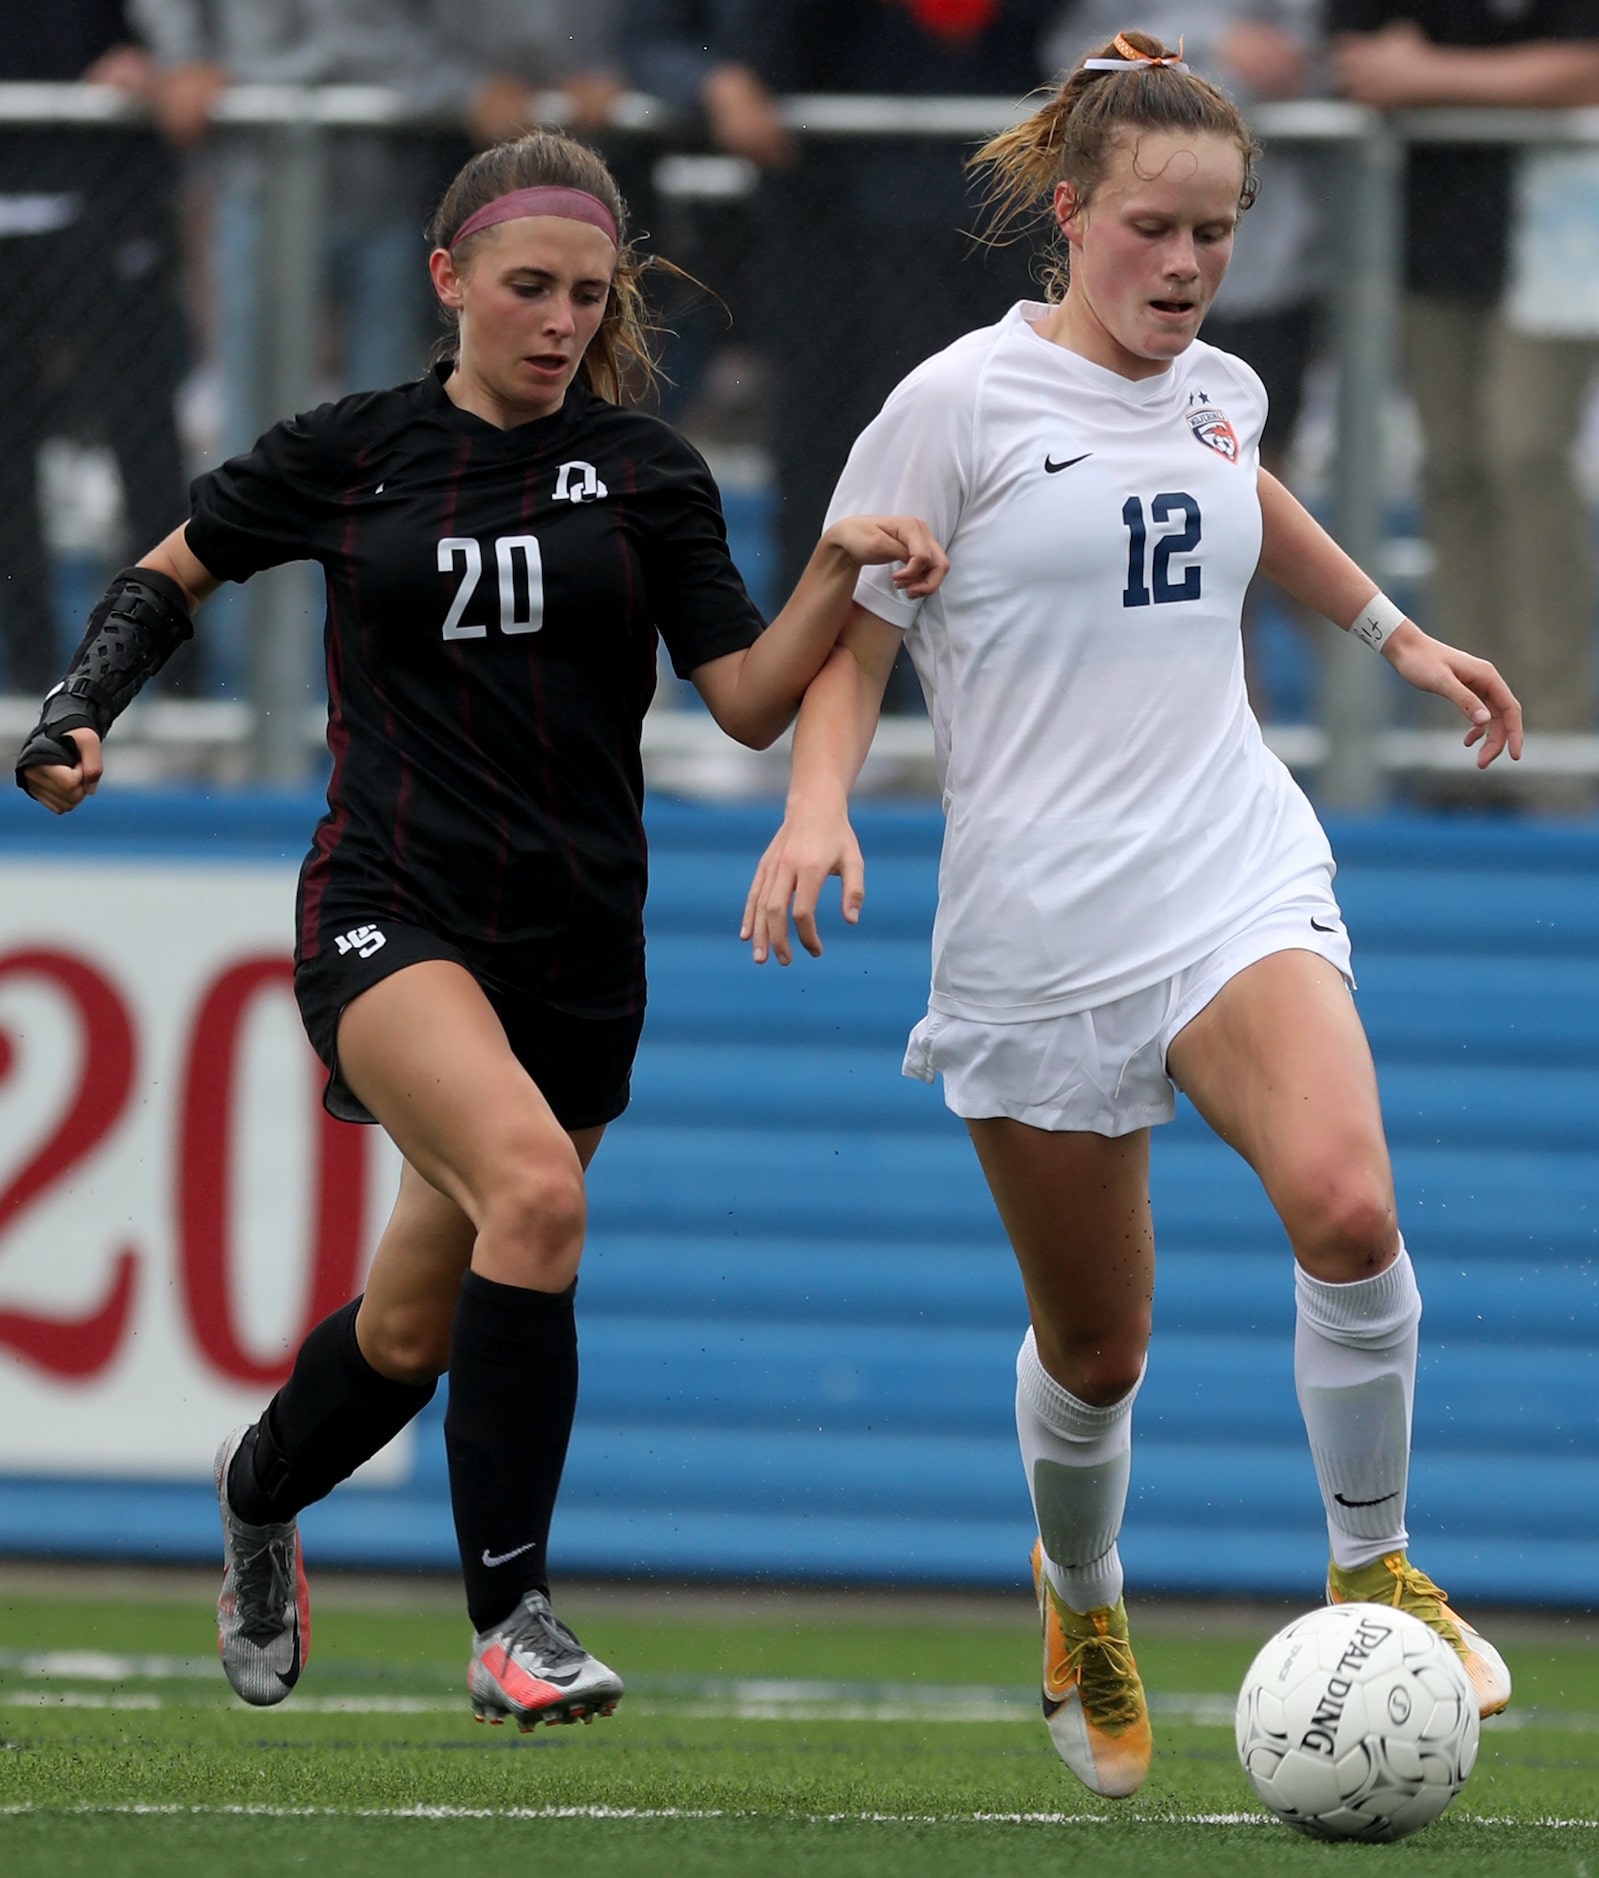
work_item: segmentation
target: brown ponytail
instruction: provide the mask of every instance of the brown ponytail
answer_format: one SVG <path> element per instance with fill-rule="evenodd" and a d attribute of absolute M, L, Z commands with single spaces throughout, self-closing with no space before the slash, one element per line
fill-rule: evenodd
<path fill-rule="evenodd" d="M 451 248 L 456 267 L 464 267 L 488 231 L 475 232 L 456 245 L 452 237 L 477 210 L 501 196 L 520 189 L 548 185 L 576 188 L 596 197 L 610 211 L 621 239 L 604 318 L 585 352 L 577 375 L 599 396 L 614 403 L 654 386 L 657 375 L 650 340 L 652 330 L 642 285 L 644 264 L 630 243 L 625 205 L 607 165 L 594 150 L 559 131 L 540 129 L 477 152 L 454 177 L 428 224 L 426 234 L 435 247 Z M 440 308 L 449 332 L 434 346 L 434 358 L 454 357 L 458 348 L 458 323 L 452 311 Z"/>
<path fill-rule="evenodd" d="M 1047 224 L 1051 235 L 1044 280 L 1052 295 L 1065 290 L 1068 255 L 1050 211 L 1055 183 L 1069 182 L 1080 205 L 1085 205 L 1104 175 L 1118 134 L 1126 128 L 1219 135 L 1235 142 L 1245 162 L 1239 209 L 1247 209 L 1259 188 L 1252 164 L 1260 151 L 1238 109 L 1217 87 L 1195 73 L 1164 64 L 1132 64 L 1116 70 L 1087 70 L 1084 60 L 1124 57 L 1129 49 L 1152 59 L 1176 60 L 1178 55 L 1148 33 L 1129 29 L 1105 47 L 1087 52 L 1040 108 L 988 141 L 968 162 L 969 169 L 987 172 L 988 240 L 1000 245 L 1020 237 L 1037 225 Z"/>

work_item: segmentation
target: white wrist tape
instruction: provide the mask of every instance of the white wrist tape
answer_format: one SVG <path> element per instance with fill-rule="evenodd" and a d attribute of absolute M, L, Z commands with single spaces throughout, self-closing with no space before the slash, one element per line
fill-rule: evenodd
<path fill-rule="evenodd" d="M 1376 651 L 1381 651 L 1386 641 L 1407 617 L 1401 609 L 1379 589 L 1371 597 L 1349 625 L 1348 631 Z"/>

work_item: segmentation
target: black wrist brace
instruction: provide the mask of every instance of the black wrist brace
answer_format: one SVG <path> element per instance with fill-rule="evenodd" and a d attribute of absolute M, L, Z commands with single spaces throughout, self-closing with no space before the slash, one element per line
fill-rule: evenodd
<path fill-rule="evenodd" d="M 23 746 L 15 764 L 19 786 L 23 786 L 23 770 L 45 764 L 77 765 L 78 753 L 65 732 L 88 726 L 103 739 L 118 715 L 179 646 L 194 634 L 186 593 L 176 581 L 157 570 L 133 566 L 118 573 L 93 611 L 63 681 L 47 696 L 39 722 Z"/>

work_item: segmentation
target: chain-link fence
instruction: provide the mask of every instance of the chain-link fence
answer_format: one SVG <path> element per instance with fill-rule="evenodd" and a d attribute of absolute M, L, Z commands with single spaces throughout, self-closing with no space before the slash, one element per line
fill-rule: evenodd
<path fill-rule="evenodd" d="M 180 290 L 182 275 L 177 163 L 149 129 L 53 125 L 0 127 L 0 260 L 9 286 L 0 301 L 0 636 L 8 688 L 37 695 L 61 673 L 60 614 L 75 611 L 84 594 L 64 561 L 82 573 L 107 550 L 157 540 L 186 516 L 188 466 L 177 427 L 178 398 L 190 365 Z M 174 687 L 189 689 L 195 670 L 187 660 L 171 676 Z"/>
<path fill-rule="evenodd" d="M 204 155 L 182 168 L 121 93 L 87 86 L 0 85 L 0 252 L 9 263 L 4 319 L 0 525 L 0 734 L 22 734 L 109 573 L 184 519 L 187 477 L 318 398 L 420 371 L 434 333 L 421 224 L 467 146 L 455 128 L 408 119 L 397 96 L 380 90 L 239 87 L 224 96 Z M 848 445 L 894 383 L 923 356 L 1033 290 L 1028 253 L 974 244 L 960 158 L 1014 109 L 988 99 L 790 98 L 783 107 L 803 154 L 795 168 L 774 177 L 696 145 L 654 100 L 626 96 L 602 142 L 651 249 L 706 284 L 707 293 L 664 271 L 655 277 L 667 377 L 662 409 L 705 446 L 722 481 L 736 557 L 762 604 L 776 605 L 809 548 Z M 1355 557 L 1412 603 L 1425 565 L 1393 465 L 1402 167 L 1407 140 L 1599 145 L 1599 113 L 1429 112 L 1388 118 L 1348 104 L 1306 103 L 1262 108 L 1255 121 L 1268 143 L 1319 150 L 1329 288 L 1320 321 L 1328 358 L 1314 504 Z M 315 768 L 322 721 L 316 582 L 291 567 L 210 602 L 194 646 L 119 728 L 119 776 L 194 774 L 293 782 Z M 1457 736 L 1396 721 L 1390 672 L 1330 631 L 1316 639 L 1314 681 L 1270 738 L 1336 804 L 1375 802 L 1396 774 L 1458 761 Z M 780 759 L 719 754 L 708 724 L 667 684 L 648 733 L 658 775 L 726 790 L 772 782 Z M 926 774 L 926 727 L 909 697 L 907 715 L 887 721 L 868 779 L 911 780 Z M 1599 775 L 1599 740 L 1578 734 L 1540 740 L 1532 766 Z"/>

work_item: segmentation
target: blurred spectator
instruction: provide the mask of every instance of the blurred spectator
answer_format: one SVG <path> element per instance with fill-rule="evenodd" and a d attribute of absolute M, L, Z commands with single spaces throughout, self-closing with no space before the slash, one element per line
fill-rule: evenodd
<path fill-rule="evenodd" d="M 0 133 L 0 260 L 8 285 L 0 318 L 0 635 L 8 688 L 38 694 L 58 677 L 62 665 L 39 488 L 39 446 L 47 436 L 67 434 L 109 446 L 120 473 L 128 538 L 133 545 L 162 537 L 186 512 L 186 479 L 177 437 L 175 403 L 187 351 L 178 304 L 173 165 L 159 140 L 146 131 L 49 128 Z M 12 0 L 0 44 L 0 81 L 75 81 L 109 84 L 140 93 L 149 81 L 148 55 L 134 43 L 120 0 Z"/>
<path fill-rule="evenodd" d="M 763 219 L 763 335 L 772 371 L 771 424 L 779 491 L 780 586 L 786 589 L 803 566 L 854 437 L 911 367 L 967 330 L 996 321 L 1028 288 L 1031 255 L 1019 247 L 995 251 L 969 239 L 980 218 L 962 173 L 962 158 L 980 138 L 802 138 L 797 162 L 772 174 Z M 750 69 L 774 95 L 802 92 L 977 96 L 1017 101 L 1042 79 L 1041 36 L 1060 10 L 1055 0 L 727 0 L 721 51 L 732 64 Z M 916 702 L 913 688 L 898 674 L 890 689 L 890 707 Z"/>
<path fill-rule="evenodd" d="M 1425 436 L 1427 528 L 1437 560 L 1432 583 L 1437 630 L 1496 662 L 1523 702 L 1528 730 L 1590 730 L 1594 714 L 1594 590 L 1587 518 L 1570 458 L 1596 353 L 1589 340 L 1535 337 L 1514 328 L 1503 316 L 1515 153 L 1500 146 L 1419 146 L 1410 153 L 1407 184 L 1405 341 L 1408 375 Z M 1589 0 L 1328 0 L 1336 77 L 1346 96 L 1382 108 L 1434 105 L 1570 106 L 1599 101 L 1599 9 Z M 1551 781 L 1538 791 L 1548 801 L 1587 799 Z"/>
<path fill-rule="evenodd" d="M 485 76 L 453 43 L 431 0 L 128 0 L 157 57 L 156 111 L 163 127 L 180 148 L 206 140 L 216 99 L 231 83 L 364 84 L 392 86 L 418 111 L 463 113 Z M 322 265 L 329 299 L 339 318 L 331 375 L 336 391 L 389 386 L 421 372 L 433 323 L 425 270 L 418 265 L 425 223 L 444 165 L 437 143 L 424 136 L 342 129 L 331 135 Z M 211 277 L 222 388 L 224 453 L 248 447 L 267 416 L 256 374 L 263 349 L 261 277 L 269 262 L 263 251 L 271 144 L 258 134 L 230 133 L 207 144 L 211 189 Z"/>
<path fill-rule="evenodd" d="M 656 250 L 705 284 L 713 298 L 667 275 L 655 281 L 652 291 L 667 332 L 663 409 L 703 444 L 752 441 L 766 434 L 762 402 L 767 373 L 752 341 L 752 313 L 758 276 L 759 199 L 725 168 L 705 193 L 685 201 L 668 188 L 654 203 L 651 225 Z M 629 79 L 639 90 L 673 105 L 687 123 L 674 142 L 690 153 L 709 153 L 746 167 L 747 175 L 786 168 L 798 158 L 798 144 L 781 119 L 778 103 L 754 69 L 727 55 L 728 0 L 622 0 L 618 40 Z"/>
<path fill-rule="evenodd" d="M 708 138 L 719 150 L 748 159 L 763 169 L 785 168 L 797 158 L 797 144 L 781 120 L 775 99 L 753 67 L 729 55 L 729 30 L 737 26 L 737 7 L 728 0 L 622 0 L 620 43 L 629 74 L 641 90 L 703 118 Z"/>
<path fill-rule="evenodd" d="M 565 127 L 583 137 L 604 130 L 623 81 L 617 50 L 616 0 L 432 0 L 427 13 L 440 42 L 469 65 L 469 88 L 461 100 L 466 128 L 473 141 L 483 147 L 516 134 L 538 121 L 540 92 L 563 93 Z"/>

